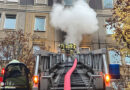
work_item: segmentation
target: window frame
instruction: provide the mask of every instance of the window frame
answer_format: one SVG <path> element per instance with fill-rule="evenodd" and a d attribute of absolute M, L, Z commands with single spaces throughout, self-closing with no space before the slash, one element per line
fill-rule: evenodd
<path fill-rule="evenodd" d="M 35 16 L 34 25 L 34 31 L 37 32 L 45 32 L 46 30 L 46 16 Z M 44 24 L 44 30 L 37 30 L 39 29 L 35 30 L 36 21 L 36 17 L 37 17 L 41 18 L 39 17 L 44 18 L 45 23 Z"/>
<path fill-rule="evenodd" d="M 16 23 L 17 19 L 17 14 L 7 14 L 9 13 L 5 14 L 4 24 L 3 28 L 5 29 L 3 30 L 15 30 L 16 29 L 16 25 L 17 21 Z M 7 17 L 7 15 L 14 15 L 15 17 L 15 23 L 14 28 L 7 28 L 5 25 Z"/>

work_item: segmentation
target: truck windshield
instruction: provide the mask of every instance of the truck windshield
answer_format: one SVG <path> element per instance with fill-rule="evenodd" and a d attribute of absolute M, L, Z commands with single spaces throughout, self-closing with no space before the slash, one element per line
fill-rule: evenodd
<path fill-rule="evenodd" d="M 6 70 L 5 76 L 6 74 L 5 79 L 6 86 L 11 86 L 9 85 L 18 86 L 26 86 L 27 78 L 26 68 L 22 65 L 9 65 Z"/>

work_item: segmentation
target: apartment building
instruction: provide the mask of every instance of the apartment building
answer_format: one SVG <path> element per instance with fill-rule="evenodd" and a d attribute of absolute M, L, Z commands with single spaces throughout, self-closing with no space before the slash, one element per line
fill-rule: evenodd
<path fill-rule="evenodd" d="M 22 29 L 25 32 L 32 33 L 30 34 L 38 36 L 41 38 L 36 38 L 30 43 L 31 47 L 33 44 L 34 49 L 39 49 L 44 46 L 45 46 L 45 49 L 52 52 L 57 52 L 57 46 L 61 43 L 63 42 L 65 33 L 59 30 L 55 30 L 50 24 L 50 13 L 54 2 L 60 3 L 69 7 L 73 5 L 73 2 L 76 0 L 0 0 L 0 38 L 3 38 L 6 34 L 6 32 L 10 31 L 14 31 Z M 92 35 L 83 35 L 83 39 L 80 45 L 80 48 L 81 46 L 82 50 L 86 50 L 102 48 L 109 48 L 114 47 L 116 46 L 114 41 L 112 41 L 111 37 L 110 37 L 113 32 L 111 32 L 109 27 L 106 29 L 104 26 L 106 22 L 104 21 L 108 18 L 112 16 L 112 12 L 111 10 L 113 7 L 113 0 L 85 0 L 90 6 L 91 7 L 97 12 L 97 16 L 99 23 L 99 30 Z"/>
<path fill-rule="evenodd" d="M 51 1 L 45 0 L 0 0 L 0 35 L 1 33 L 0 37 L 3 38 L 6 34 L 6 32 L 12 31 L 16 31 L 21 29 L 25 32 L 30 33 L 39 37 L 41 38 L 37 39 L 36 37 L 36 39 L 31 42 L 30 41 L 30 46 L 34 45 L 34 48 L 39 49 L 41 47 L 45 46 L 46 50 L 54 52 L 55 50 L 55 33 L 54 29 L 50 26 L 49 21 L 49 14 L 51 10 L 51 6 L 50 6 L 47 4 Z"/>

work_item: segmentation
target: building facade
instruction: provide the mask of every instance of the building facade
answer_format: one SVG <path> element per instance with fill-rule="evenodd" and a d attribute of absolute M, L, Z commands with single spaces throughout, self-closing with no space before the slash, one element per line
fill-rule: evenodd
<path fill-rule="evenodd" d="M 105 27 L 106 22 L 107 24 L 106 19 L 107 19 L 111 17 L 112 17 L 112 9 L 114 5 L 114 2 L 116 1 L 112 0 L 89 0 L 87 1 L 91 8 L 92 8 L 97 12 L 97 16 L 99 24 L 98 23 L 99 29 L 99 30 L 93 34 L 91 35 L 84 35 L 83 38 L 82 42 L 80 46 L 84 48 L 86 47 L 87 49 L 87 47 L 94 50 L 94 49 L 107 48 L 112 48 L 117 46 L 115 41 L 111 39 L 113 38 L 111 37 L 113 33 L 113 30 L 115 29 L 110 29 L 110 27 L 109 26 Z"/>
<path fill-rule="evenodd" d="M 33 44 L 34 49 L 39 49 L 43 47 L 44 45 L 44 49 L 53 52 L 57 52 L 58 49 L 57 48 L 60 43 L 63 43 L 64 36 L 65 34 L 59 30 L 55 30 L 50 24 L 50 13 L 54 2 L 60 3 L 65 5 L 67 6 L 71 6 L 75 0 L 0 0 L 0 38 L 3 38 L 6 34 L 6 32 L 13 31 L 21 30 L 21 29 L 25 32 L 30 33 L 35 36 L 35 35 L 41 38 L 36 38 L 30 42 L 31 47 Z M 112 32 L 106 30 L 111 29 L 108 27 L 107 29 L 104 26 L 106 22 L 104 21 L 108 18 L 112 16 L 112 12 L 111 10 L 113 7 L 114 0 L 86 0 L 87 3 L 97 12 L 97 16 L 99 23 L 99 30 L 93 34 L 91 35 L 83 35 L 83 39 L 80 45 L 80 47 L 84 50 L 90 50 L 102 48 L 109 48 L 117 46 L 115 44 L 115 43 L 110 36 L 111 36 Z"/>

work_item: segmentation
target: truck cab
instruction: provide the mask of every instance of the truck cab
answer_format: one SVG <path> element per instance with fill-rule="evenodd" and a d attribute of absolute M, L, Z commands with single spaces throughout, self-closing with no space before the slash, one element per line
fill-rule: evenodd
<path fill-rule="evenodd" d="M 28 77 L 29 71 L 25 64 L 18 62 L 20 61 L 14 60 L 10 62 L 5 68 L 5 72 L 3 78 L 4 85 L 3 85 L 2 89 L 5 90 L 11 89 L 14 90 L 29 90 L 30 86 L 29 88 L 29 78 Z"/>

